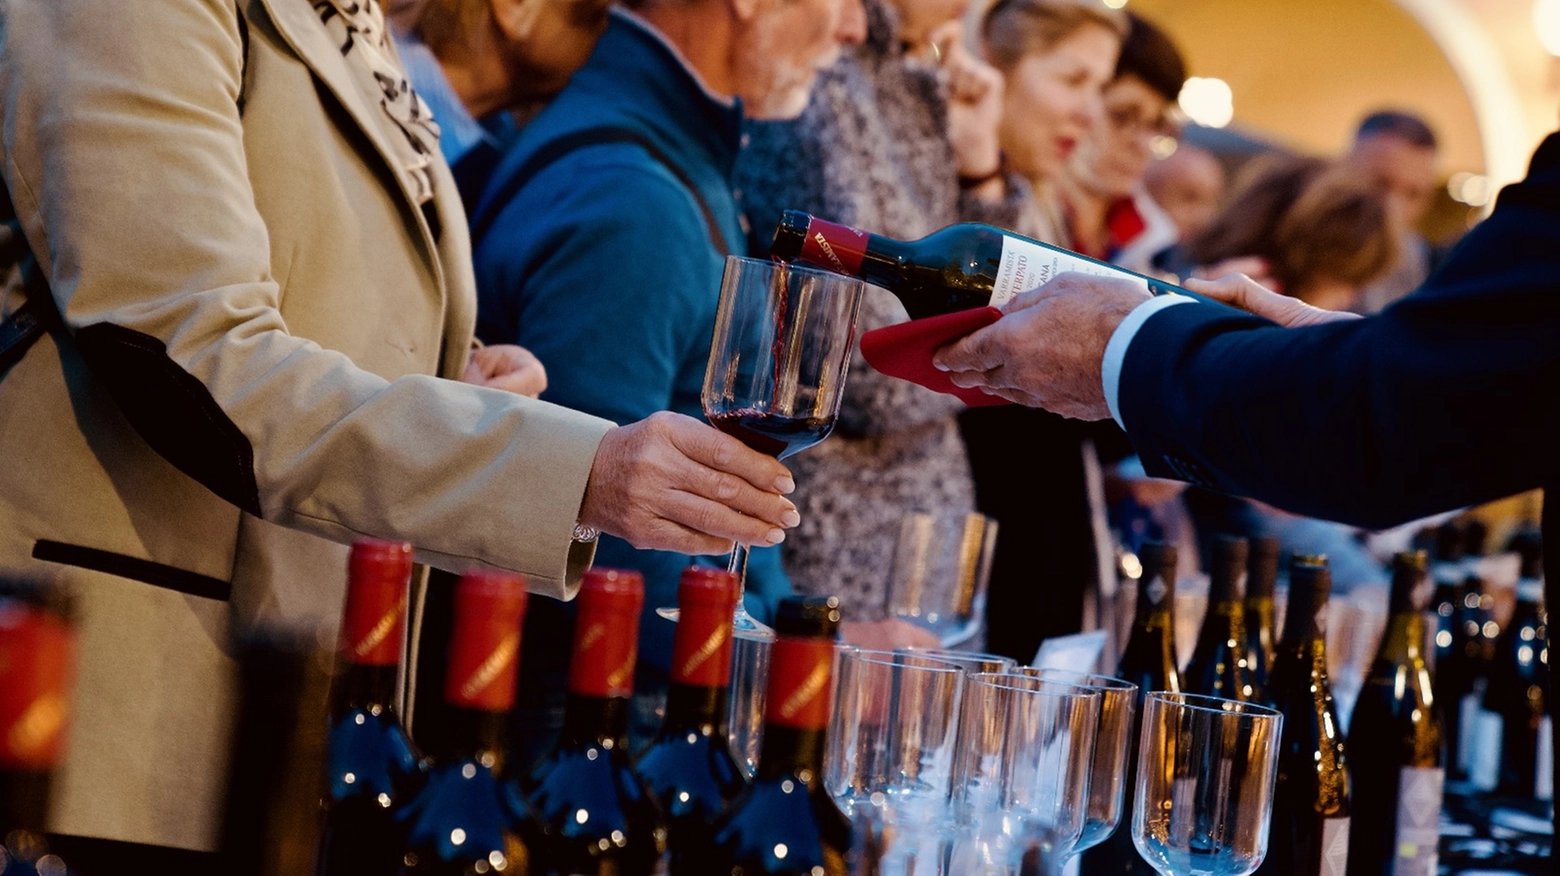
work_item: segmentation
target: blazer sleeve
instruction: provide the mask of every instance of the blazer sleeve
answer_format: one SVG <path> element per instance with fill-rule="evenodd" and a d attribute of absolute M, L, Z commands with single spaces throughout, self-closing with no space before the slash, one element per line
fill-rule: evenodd
<path fill-rule="evenodd" d="M 1554 435 L 1560 424 L 1560 135 L 1552 135 L 1537 151 L 1528 178 L 1503 190 L 1493 214 L 1471 232 L 1423 287 L 1376 317 L 1299 329 L 1285 329 L 1221 306 L 1201 303 L 1164 309 L 1144 323 L 1125 354 L 1118 395 L 1122 419 L 1150 474 L 1185 479 L 1202 486 L 1255 498 L 1301 514 L 1377 528 L 1542 486 L 1560 473 Z"/>
<path fill-rule="evenodd" d="M 605 421 L 509 394 L 422 375 L 387 380 L 355 366 L 346 356 L 289 333 L 278 309 L 281 291 L 270 275 L 267 229 L 251 191 L 238 105 L 244 68 L 243 39 L 232 0 L 168 0 L 156 3 L 105 4 L 80 0 L 18 0 L 0 18 L 5 177 L 63 319 L 89 369 L 144 440 L 179 469 L 250 514 L 340 542 L 365 534 L 411 540 L 423 561 L 454 568 L 479 563 L 526 573 L 537 590 L 562 596 L 590 556 L 571 544 L 570 535 Z M 288 295 L 372 295 L 372 290 L 288 288 Z"/>

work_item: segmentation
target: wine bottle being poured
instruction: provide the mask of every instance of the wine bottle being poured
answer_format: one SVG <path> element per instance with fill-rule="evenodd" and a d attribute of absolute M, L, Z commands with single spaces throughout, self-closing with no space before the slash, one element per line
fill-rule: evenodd
<path fill-rule="evenodd" d="M 913 320 L 989 305 L 1000 307 L 1019 293 L 1038 287 L 1064 271 L 1132 280 L 1151 294 L 1193 294 L 1172 285 L 1060 248 L 982 224 L 964 223 L 949 226 L 917 241 L 905 242 L 819 219 L 802 211 L 784 211 L 772 239 L 771 257 L 788 262 L 795 261 L 863 279 L 898 296 Z"/>

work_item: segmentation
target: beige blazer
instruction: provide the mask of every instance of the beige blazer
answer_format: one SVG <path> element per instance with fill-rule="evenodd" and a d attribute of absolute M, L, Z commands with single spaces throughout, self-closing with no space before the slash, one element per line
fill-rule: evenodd
<path fill-rule="evenodd" d="M 255 623 L 335 629 L 342 599 L 346 543 L 363 534 L 411 540 L 422 562 L 455 569 L 479 563 L 526 573 L 534 590 L 566 596 L 591 553 L 570 540 L 596 447 L 610 423 L 558 407 L 435 377 L 460 375 L 472 341 L 475 301 L 465 220 L 447 168 L 436 167 L 438 237 L 391 165 L 393 126 L 357 81 L 307 0 L 5 0 L 0 3 L 0 101 L 5 178 L 64 321 L 0 379 L 0 564 L 50 569 L 74 587 L 80 601 L 82 640 L 67 759 L 56 788 L 51 827 L 65 833 L 210 850 L 217 836 L 233 709 L 233 633 Z"/>

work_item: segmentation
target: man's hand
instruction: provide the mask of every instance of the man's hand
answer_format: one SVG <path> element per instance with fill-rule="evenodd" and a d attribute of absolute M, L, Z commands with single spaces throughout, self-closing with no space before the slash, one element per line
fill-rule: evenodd
<path fill-rule="evenodd" d="M 1190 279 L 1185 282 L 1186 289 L 1265 318 L 1286 327 L 1300 327 L 1330 322 L 1360 318 L 1358 314 L 1342 311 L 1334 311 L 1317 308 L 1294 298 L 1281 295 L 1267 288 L 1243 274 L 1231 274 L 1215 280 Z"/>
<path fill-rule="evenodd" d="M 461 380 L 467 383 L 509 391 L 532 398 L 538 398 L 547 386 L 547 376 L 542 363 L 528 350 L 516 345 L 502 344 L 473 348 Z"/>
<path fill-rule="evenodd" d="M 1109 418 L 1101 377 L 1103 355 L 1112 333 L 1128 313 L 1149 297 L 1140 284 L 1124 279 L 1093 276 L 1066 272 L 1039 288 L 1015 297 L 1005 307 L 1001 320 L 945 347 L 934 356 L 934 364 L 961 387 L 976 387 L 1019 404 L 1043 408 L 1068 417 L 1086 420 Z"/>
<path fill-rule="evenodd" d="M 688 416 L 662 412 L 632 424 L 610 430 L 601 442 L 594 460 L 579 523 L 622 538 L 637 548 L 664 550 L 696 555 L 730 553 L 734 542 L 761 546 L 782 543 L 785 531 L 801 522 L 794 505 L 782 496 L 795 490 L 790 473 L 779 462 Z"/>

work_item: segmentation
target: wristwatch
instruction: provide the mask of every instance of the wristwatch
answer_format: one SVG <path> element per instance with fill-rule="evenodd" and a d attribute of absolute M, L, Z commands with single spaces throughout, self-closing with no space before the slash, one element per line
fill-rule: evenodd
<path fill-rule="evenodd" d="M 597 540 L 601 532 L 595 528 L 576 523 L 573 528 L 571 537 L 573 542 L 582 543 L 586 543 Z"/>

